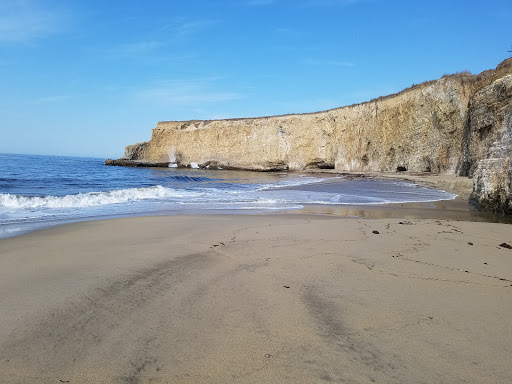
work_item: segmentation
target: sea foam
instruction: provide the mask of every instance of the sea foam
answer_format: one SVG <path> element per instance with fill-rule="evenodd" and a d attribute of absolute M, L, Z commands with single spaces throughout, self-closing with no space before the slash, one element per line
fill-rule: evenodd
<path fill-rule="evenodd" d="M 27 196 L 8 194 L 0 194 L 0 207 L 6 208 L 17 209 L 54 208 L 81 208 L 113 204 L 119 204 L 150 199 L 159 199 L 171 197 L 180 197 L 185 193 L 190 196 L 195 195 L 199 195 L 199 193 L 180 191 L 164 187 L 158 186 L 143 188 L 134 188 L 100 192 L 79 193 L 74 195 L 56 196 Z"/>

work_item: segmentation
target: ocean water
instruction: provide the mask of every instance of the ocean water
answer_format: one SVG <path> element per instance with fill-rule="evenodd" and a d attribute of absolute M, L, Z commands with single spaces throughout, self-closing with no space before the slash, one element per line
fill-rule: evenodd
<path fill-rule="evenodd" d="M 333 175 L 316 175 L 284 172 L 272 173 L 170 168 L 133 168 L 104 166 L 104 159 L 29 155 L 0 154 L 0 238 L 6 238 L 37 229 L 65 223 L 93 219 L 141 215 L 162 215 L 196 213 L 236 213 L 302 209 L 306 205 L 369 205 L 408 202 L 423 202 L 452 199 L 456 196 L 448 192 L 420 187 L 406 182 L 386 180 L 352 180 Z"/>

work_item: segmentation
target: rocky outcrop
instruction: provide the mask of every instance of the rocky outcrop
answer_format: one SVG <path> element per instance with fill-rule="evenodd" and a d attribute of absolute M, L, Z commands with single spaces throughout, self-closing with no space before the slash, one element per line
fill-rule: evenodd
<path fill-rule="evenodd" d="M 168 167 L 169 163 L 170 162 L 153 162 L 141 160 L 133 160 L 125 159 L 121 158 L 123 159 L 106 159 L 105 161 L 105 165 L 112 166 L 116 166 L 137 167 Z"/>
<path fill-rule="evenodd" d="M 476 93 L 471 103 L 470 114 L 469 142 L 471 163 L 475 168 L 473 174 L 473 191 L 472 198 L 478 202 L 480 207 L 495 211 L 501 211 L 512 214 L 512 81 L 512 75 L 507 75 L 495 81 L 489 86 Z"/>
<path fill-rule="evenodd" d="M 512 59 L 508 59 L 496 68 L 477 75 L 462 73 L 417 85 L 396 94 L 359 104 L 316 113 L 254 118 L 202 121 L 170 121 L 158 123 L 149 142 L 126 147 L 125 160 L 165 163 L 175 166 L 191 166 L 259 170 L 305 170 L 317 168 L 331 168 L 340 171 L 372 172 L 404 170 L 418 172 L 431 172 L 475 176 L 474 198 L 484 206 L 498 208 L 510 203 L 510 120 Z"/>
<path fill-rule="evenodd" d="M 149 143 L 147 142 L 142 142 L 144 143 L 139 143 L 131 145 L 126 146 L 124 155 L 122 159 L 125 160 L 146 160 L 148 157 L 148 151 Z"/>

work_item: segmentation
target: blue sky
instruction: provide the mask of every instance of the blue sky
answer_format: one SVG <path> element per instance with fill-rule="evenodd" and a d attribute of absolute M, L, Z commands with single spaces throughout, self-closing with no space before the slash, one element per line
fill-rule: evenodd
<path fill-rule="evenodd" d="M 365 101 L 450 73 L 466 70 L 476 73 L 492 68 L 512 54 L 512 3 L 508 0 L 469 1 L 315 0 L 138 1 L 62 0 L 0 0 L 0 152 L 110 157 L 122 157 L 125 145 L 147 140 L 158 121 L 262 116 L 278 114 L 312 112 Z"/>

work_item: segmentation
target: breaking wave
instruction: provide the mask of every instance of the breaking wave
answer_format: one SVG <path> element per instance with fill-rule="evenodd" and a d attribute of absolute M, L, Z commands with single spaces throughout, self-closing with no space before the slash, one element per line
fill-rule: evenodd
<path fill-rule="evenodd" d="M 81 208 L 115 204 L 128 203 L 142 200 L 155 199 L 160 199 L 170 197 L 181 197 L 185 192 L 188 196 L 195 195 L 199 195 L 199 193 L 180 191 L 159 186 L 154 187 L 125 189 L 102 192 L 98 192 L 82 193 L 73 195 L 57 196 L 27 196 L 8 194 L 0 194 L 0 207 L 6 208 L 17 209 L 54 208 Z"/>

